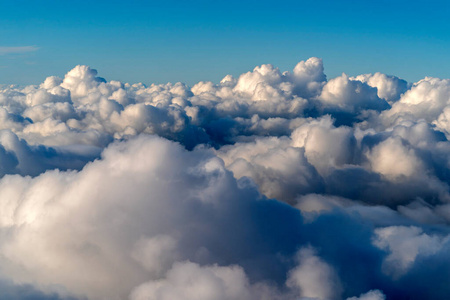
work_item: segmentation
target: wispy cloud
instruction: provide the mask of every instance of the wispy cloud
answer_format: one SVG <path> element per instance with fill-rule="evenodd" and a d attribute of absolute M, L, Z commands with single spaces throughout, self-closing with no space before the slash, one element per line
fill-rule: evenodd
<path fill-rule="evenodd" d="M 27 46 L 9 47 L 4 47 L 0 46 L 0 55 L 15 54 L 23 53 L 32 52 L 39 50 L 39 47 L 33 46 Z"/>

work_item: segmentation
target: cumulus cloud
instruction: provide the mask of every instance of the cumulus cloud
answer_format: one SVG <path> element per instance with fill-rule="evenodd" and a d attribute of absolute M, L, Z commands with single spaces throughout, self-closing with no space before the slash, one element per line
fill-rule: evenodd
<path fill-rule="evenodd" d="M 409 268 L 413 265 L 418 256 L 429 256 L 434 254 L 441 250 L 445 244 L 450 241 L 450 236 L 445 237 L 441 237 L 437 235 L 430 235 L 423 233 L 422 229 L 417 227 L 393 226 L 375 230 L 375 235 L 374 244 L 378 247 L 389 251 L 390 253 L 385 259 L 383 263 L 383 267 L 385 271 L 395 277 L 398 277 L 406 273 Z"/>
<path fill-rule="evenodd" d="M 450 277 L 449 235 L 450 213 L 450 128 L 450 83 L 448 79 L 426 78 L 411 84 L 395 76 L 378 73 L 327 78 L 322 60 L 310 57 L 286 72 L 268 63 L 238 76 L 227 75 L 218 83 L 203 81 L 190 87 L 182 83 L 150 84 L 107 81 L 89 66 L 76 66 L 62 78 L 51 76 L 38 86 L 0 86 L 0 299 L 255 299 L 280 300 L 309 299 L 323 300 L 344 299 L 356 300 L 411 299 L 447 299 L 450 289 L 441 279 Z"/>
<path fill-rule="evenodd" d="M 291 271 L 287 282 L 288 286 L 299 289 L 299 293 L 302 298 L 312 298 L 320 300 L 323 299 L 340 299 L 342 291 L 341 285 L 338 277 L 332 267 L 330 266 L 314 253 L 314 250 L 308 247 L 300 250 L 298 254 L 299 265 Z"/>
<path fill-rule="evenodd" d="M 324 86 L 318 99 L 321 101 L 325 109 L 336 110 L 353 113 L 364 109 L 383 110 L 389 108 L 388 102 L 378 97 L 376 88 L 370 86 L 364 82 L 357 80 L 353 80 L 343 73 L 341 76 L 330 80 Z"/>
<path fill-rule="evenodd" d="M 384 300 L 386 299 L 385 295 L 380 291 L 378 290 L 374 290 L 366 293 L 362 294 L 358 297 L 353 297 L 346 299 L 349 300 Z"/>
<path fill-rule="evenodd" d="M 234 266 L 230 267 L 225 267 L 213 266 L 201 267 L 196 264 L 187 262 L 185 263 L 176 263 L 168 273 L 165 280 L 155 281 L 144 284 L 135 289 L 131 295 L 131 299 L 136 300 L 142 300 L 146 299 L 151 300 L 177 299 L 184 300 L 207 300 L 211 299 L 224 300 L 252 299 L 248 280 L 243 271 L 242 268 Z"/>
<path fill-rule="evenodd" d="M 381 116 L 386 125 L 393 124 L 397 124 L 403 121 L 413 121 L 423 119 L 430 123 L 438 119 L 439 116 L 447 106 L 450 93 L 450 80 L 427 77 L 416 83 L 401 96 L 400 100 L 395 103 L 390 110 L 384 112 Z"/>

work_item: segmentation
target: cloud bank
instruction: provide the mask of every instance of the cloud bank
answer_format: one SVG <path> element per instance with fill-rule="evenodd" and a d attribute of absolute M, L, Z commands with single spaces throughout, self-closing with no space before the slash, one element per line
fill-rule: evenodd
<path fill-rule="evenodd" d="M 1 86 L 0 94 L 0 299 L 131 299 L 229 300 L 236 299 L 323 300 L 446 299 L 450 291 L 450 142 L 450 80 L 427 77 L 415 83 L 409 83 L 397 77 L 378 73 L 327 79 L 321 59 L 311 58 L 297 64 L 292 71 L 282 71 L 271 65 L 262 65 L 237 77 L 226 75 L 220 83 L 200 82 L 191 87 L 178 83 L 144 85 L 107 81 L 89 66 L 77 66 L 61 78 L 49 77 L 38 86 Z"/>

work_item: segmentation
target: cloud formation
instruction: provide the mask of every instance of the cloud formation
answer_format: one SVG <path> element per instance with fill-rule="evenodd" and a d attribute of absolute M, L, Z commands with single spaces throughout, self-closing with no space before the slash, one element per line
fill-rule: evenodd
<path fill-rule="evenodd" d="M 15 54 L 25 53 L 29 52 L 33 52 L 39 50 L 39 48 L 35 46 L 24 46 L 12 47 L 0 46 L 0 55 Z"/>
<path fill-rule="evenodd" d="M 268 63 L 236 77 L 227 74 L 219 83 L 200 82 L 191 87 L 178 83 L 144 85 L 107 81 L 89 66 L 77 66 L 61 78 L 53 76 L 36 86 L 1 86 L 0 91 L 0 284 L 0 299 L 214 299 L 318 300 L 446 299 L 450 290 L 445 278 L 450 278 L 450 126 L 450 80 L 428 77 L 416 83 L 409 83 L 397 77 L 379 73 L 327 78 L 321 58 L 311 58 L 297 64 L 292 71 L 282 71 Z"/>

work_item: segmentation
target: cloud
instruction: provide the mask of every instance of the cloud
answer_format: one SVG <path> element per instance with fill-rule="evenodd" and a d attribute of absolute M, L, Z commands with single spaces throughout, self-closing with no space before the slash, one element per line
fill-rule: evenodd
<path fill-rule="evenodd" d="M 132 292 L 131 299 L 136 300 L 142 300 L 146 299 L 153 300 L 175 299 L 186 300 L 207 300 L 211 299 L 224 300 L 252 299 L 248 280 L 242 268 L 236 266 L 226 267 L 213 266 L 201 267 L 194 263 L 187 262 L 183 263 L 176 263 L 168 273 L 166 279 L 164 280 L 150 282 L 140 286 Z"/>
<path fill-rule="evenodd" d="M 375 238 L 373 242 L 379 248 L 388 250 L 390 253 L 385 259 L 383 263 L 383 267 L 385 271 L 395 277 L 398 277 L 405 274 L 409 268 L 413 265 L 418 255 L 419 256 L 430 256 L 440 251 L 446 243 L 450 242 L 450 236 L 442 237 L 435 235 L 429 235 L 423 232 L 419 227 L 390 226 L 392 227 L 380 228 L 375 231 Z"/>
<path fill-rule="evenodd" d="M 4 286 L 0 298 L 75 299 L 250 299 L 282 300 L 305 299 L 447 299 L 450 288 L 440 282 L 450 276 L 449 234 L 450 206 L 449 80 L 428 77 L 411 84 L 397 77 L 379 73 L 327 78 L 322 60 L 314 57 L 297 64 L 287 72 L 267 63 L 238 76 L 227 75 L 218 83 L 203 81 L 190 87 L 182 83 L 144 85 L 109 81 L 89 66 L 77 65 L 62 78 L 51 76 L 39 85 L 21 87 L 10 85 L 0 86 L 0 284 Z"/>
<path fill-rule="evenodd" d="M 32 52 L 39 50 L 39 47 L 33 46 L 26 46 L 10 47 L 0 46 L 0 55 L 14 54 L 18 54 Z"/>
<path fill-rule="evenodd" d="M 342 288 L 338 277 L 332 267 L 330 266 L 314 253 L 314 249 L 308 247 L 300 250 L 298 254 L 299 266 L 290 271 L 289 277 L 287 283 L 291 288 L 298 288 L 302 298 L 312 298 L 320 300 L 325 299 L 340 299 Z"/>
<path fill-rule="evenodd" d="M 378 290 L 374 290 L 366 293 L 362 294 L 358 297 L 355 297 L 349 298 L 346 300 L 385 300 L 386 298 L 384 294 L 380 291 Z"/>
<path fill-rule="evenodd" d="M 202 266 L 188 261 L 175 263 L 163 279 L 147 282 L 134 289 L 130 296 L 131 300 L 154 299 L 207 300 L 211 299 L 222 300 L 246 299 L 250 300 L 281 299 L 291 300 L 298 299 L 340 299 L 341 286 L 332 268 L 315 255 L 314 248 L 306 247 L 299 250 L 297 254 L 299 265 L 292 269 L 286 282 L 286 289 L 282 291 L 264 282 L 251 283 L 242 268 L 236 265 L 228 266 Z M 370 291 L 369 293 L 362 295 L 362 299 L 382 299 L 380 291 Z"/>
<path fill-rule="evenodd" d="M 0 299 L 23 300 L 77 300 L 77 298 L 69 297 L 64 297 L 60 295 L 56 292 L 50 293 L 45 293 L 37 289 L 33 286 L 29 284 L 18 284 L 6 279 L 0 279 Z"/>
<path fill-rule="evenodd" d="M 374 88 L 363 82 L 349 78 L 345 73 L 340 76 L 330 80 L 325 84 L 319 97 L 318 98 L 323 105 L 324 109 L 339 110 L 346 112 L 352 112 L 363 109 L 383 110 L 389 108 L 388 103 L 378 97 L 376 88 Z"/>
<path fill-rule="evenodd" d="M 0 181 L 0 198 L 3 209 L 0 218 L 1 229 L 6 233 L 0 244 L 1 264 L 7 275 L 15 281 L 33 283 L 47 293 L 55 292 L 54 285 L 64 287 L 57 291 L 63 296 L 86 296 L 91 299 L 120 299 L 131 293 L 134 297 L 172 297 L 172 293 L 199 295 L 189 281 L 198 280 L 198 288 L 214 299 L 264 294 L 275 295 L 281 299 L 290 299 L 296 295 L 321 299 L 339 299 L 349 275 L 343 268 L 348 268 L 348 272 L 362 276 L 371 263 L 381 258 L 381 253 L 374 251 L 380 246 L 371 242 L 373 226 L 361 227 L 361 217 L 349 217 L 359 210 L 356 216 L 375 215 L 369 206 L 364 210 L 350 201 L 342 212 L 324 211 L 312 222 L 304 223 L 300 212 L 295 208 L 274 200 L 268 200 L 259 194 L 252 183 L 245 180 L 237 181 L 210 149 L 199 149 L 189 152 L 179 145 L 161 138 L 141 136 L 126 142 L 115 143 L 104 151 L 101 159 L 89 164 L 79 172 L 49 171 L 36 177 L 6 176 Z M 360 270 L 347 266 L 344 260 L 352 258 L 352 252 L 362 254 L 361 261 L 367 266 Z M 402 217 L 385 215 L 371 221 L 376 226 L 387 220 L 406 223 Z M 363 284 L 344 293 L 349 296 L 362 292 L 370 286 Z M 323 238 L 324 230 L 332 226 L 333 239 Z M 304 245 L 321 246 L 320 252 Z M 380 282 L 380 288 L 390 287 L 380 279 L 376 279 Z M 349 258 L 342 258 L 341 251 L 348 251 Z M 245 279 L 259 284 L 246 286 Z M 348 231 L 349 227 L 355 229 L 359 227 L 360 232 Z M 232 267 L 209 267 L 215 264 Z M 378 277 L 384 278 L 380 268 Z M 319 285 L 310 285 L 311 279 Z M 183 264 L 188 259 L 192 264 Z"/>
<path fill-rule="evenodd" d="M 368 85 L 377 89 L 377 94 L 379 98 L 384 99 L 391 105 L 395 102 L 399 100 L 403 93 L 405 93 L 408 89 L 408 84 L 406 81 L 395 76 L 391 76 L 377 72 L 378 73 L 372 74 L 368 74 L 360 75 L 350 79 L 367 83 Z"/>

